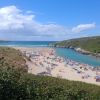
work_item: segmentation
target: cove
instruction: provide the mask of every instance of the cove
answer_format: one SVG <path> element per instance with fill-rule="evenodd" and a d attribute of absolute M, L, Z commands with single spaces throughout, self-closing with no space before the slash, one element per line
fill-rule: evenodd
<path fill-rule="evenodd" d="M 64 48 L 55 48 L 56 52 L 58 56 L 61 56 L 65 58 L 69 58 L 70 59 L 78 62 L 83 63 L 94 66 L 95 67 L 99 66 L 100 68 L 100 59 L 97 58 L 92 56 L 82 54 L 77 52 L 72 49 Z"/>

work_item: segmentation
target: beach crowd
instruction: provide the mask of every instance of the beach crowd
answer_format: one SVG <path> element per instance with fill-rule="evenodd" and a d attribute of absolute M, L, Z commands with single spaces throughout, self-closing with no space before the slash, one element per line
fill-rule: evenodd
<path fill-rule="evenodd" d="M 27 62 L 28 68 L 28 72 L 36 75 L 50 76 L 55 77 L 62 78 L 70 80 L 78 81 L 82 81 L 88 83 L 100 85 L 100 69 L 99 67 L 95 67 L 90 65 L 81 63 L 76 61 L 71 60 L 68 58 L 64 58 L 57 55 L 55 49 L 51 48 L 29 48 L 19 47 L 14 48 L 17 49 L 21 51 L 23 55 L 27 57 L 28 58 Z"/>

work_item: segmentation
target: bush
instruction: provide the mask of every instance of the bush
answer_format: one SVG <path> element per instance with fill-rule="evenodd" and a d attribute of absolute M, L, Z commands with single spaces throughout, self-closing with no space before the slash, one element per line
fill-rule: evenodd
<path fill-rule="evenodd" d="M 69 81 L 67 80 L 54 78 L 50 77 L 40 76 L 35 76 L 31 74 L 24 73 L 14 69 L 9 69 L 8 71 L 0 70 L 0 100 L 99 100 L 100 98 L 100 94 L 99 96 L 100 91 L 100 87 L 95 85 L 88 84 L 80 82 Z"/>
<path fill-rule="evenodd" d="M 0 60 L 0 100 L 100 100 L 100 86 L 93 85 L 80 82 L 69 81 L 67 80 L 50 77 L 42 76 L 37 76 L 30 74 L 29 75 L 26 71 L 20 70 L 18 69 L 22 67 L 22 66 L 17 67 L 15 63 L 14 66 L 12 63 L 11 66 L 3 56 Z M 21 57 L 20 59 L 22 59 Z"/>

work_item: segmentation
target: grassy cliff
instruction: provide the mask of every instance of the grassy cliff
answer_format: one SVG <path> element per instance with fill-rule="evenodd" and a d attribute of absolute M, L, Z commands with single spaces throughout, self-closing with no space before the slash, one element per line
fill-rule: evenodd
<path fill-rule="evenodd" d="M 56 44 L 52 44 L 56 47 L 60 47 L 73 48 L 79 48 L 83 49 L 92 53 L 100 53 L 100 36 L 96 36 L 98 37 L 90 37 L 82 38 L 67 40 L 63 41 L 55 43 Z"/>
<path fill-rule="evenodd" d="M 27 73 L 28 66 L 27 68 L 26 62 L 24 58 L 24 57 L 21 52 L 12 48 L 4 47 L 0 47 L 0 67 L 3 66 L 7 66 L 7 67 L 16 69 L 16 68 L 20 70 L 26 71 Z"/>
<path fill-rule="evenodd" d="M 88 84 L 80 82 L 69 81 L 67 80 L 50 77 L 42 76 L 37 76 L 30 74 L 27 73 L 26 68 L 27 68 L 25 62 L 23 55 L 20 52 L 20 51 L 10 48 L 6 48 L 2 47 L 4 48 L 0 48 L 0 100 L 100 100 L 100 86 L 92 85 L 93 84 Z"/>

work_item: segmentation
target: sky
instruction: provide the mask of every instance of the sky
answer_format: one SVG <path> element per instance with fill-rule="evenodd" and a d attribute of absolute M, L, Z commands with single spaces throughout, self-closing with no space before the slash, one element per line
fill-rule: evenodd
<path fill-rule="evenodd" d="M 84 37 L 91 36 L 100 36 L 100 0 L 0 0 L 0 40 L 4 40 L 27 41 L 60 41 L 69 39 L 74 38 Z"/>

